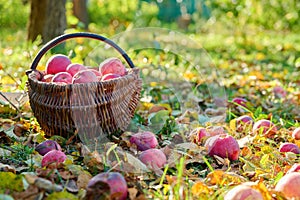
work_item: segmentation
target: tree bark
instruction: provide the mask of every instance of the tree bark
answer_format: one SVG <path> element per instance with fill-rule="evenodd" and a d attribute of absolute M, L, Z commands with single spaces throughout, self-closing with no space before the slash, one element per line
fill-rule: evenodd
<path fill-rule="evenodd" d="M 78 18 L 80 22 L 82 22 L 84 24 L 84 28 L 87 29 L 88 29 L 89 19 L 87 9 L 87 0 L 73 0 L 73 12 L 74 16 Z"/>
<path fill-rule="evenodd" d="M 31 0 L 31 11 L 28 30 L 28 40 L 33 41 L 37 39 L 38 35 L 41 35 L 42 41 L 44 44 L 57 36 L 63 34 L 65 29 L 67 25 L 66 20 L 66 11 L 65 6 L 66 0 Z"/>

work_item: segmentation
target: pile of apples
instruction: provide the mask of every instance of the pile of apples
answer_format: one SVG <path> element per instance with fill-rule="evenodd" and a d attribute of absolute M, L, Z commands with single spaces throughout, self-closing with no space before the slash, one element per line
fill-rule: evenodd
<path fill-rule="evenodd" d="M 61 54 L 56 54 L 49 58 L 46 64 L 45 74 L 40 81 L 45 82 L 49 82 L 60 85 L 68 84 L 87 83 L 92 82 L 105 81 L 121 77 L 127 74 L 127 70 L 123 64 L 119 59 L 114 57 L 106 59 L 100 64 L 98 69 L 88 67 L 78 63 L 72 63 L 70 59 L 66 56 Z"/>

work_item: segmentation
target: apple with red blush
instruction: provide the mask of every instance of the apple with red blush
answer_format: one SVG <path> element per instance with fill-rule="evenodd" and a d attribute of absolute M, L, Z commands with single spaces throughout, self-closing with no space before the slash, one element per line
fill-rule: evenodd
<path fill-rule="evenodd" d="M 52 81 L 52 78 L 55 76 L 52 74 L 47 74 L 43 76 L 41 80 L 43 82 L 47 82 L 48 83 Z"/>
<path fill-rule="evenodd" d="M 67 72 L 73 77 L 76 73 L 80 71 L 88 69 L 83 65 L 78 63 L 72 63 L 68 65 L 66 69 L 66 73 Z"/>
<path fill-rule="evenodd" d="M 292 133 L 292 137 L 296 140 L 300 140 L 300 127 L 299 127 L 295 129 L 294 130 Z"/>
<path fill-rule="evenodd" d="M 80 83 L 85 83 L 96 82 L 98 81 L 98 77 L 93 72 L 89 70 L 83 70 L 78 72 L 73 76 L 72 81 L 73 84 Z"/>
<path fill-rule="evenodd" d="M 236 119 L 236 130 L 237 132 L 241 132 L 246 130 L 252 128 L 252 127 L 254 123 L 254 122 L 253 118 L 247 115 L 243 115 L 237 118 Z"/>
<path fill-rule="evenodd" d="M 285 198 L 289 200 L 296 199 L 300 199 L 300 192 L 299 188 L 300 182 L 300 173 L 298 172 L 292 172 L 283 176 L 277 183 L 275 187 L 275 191 L 280 192 Z"/>
<path fill-rule="evenodd" d="M 159 149 L 152 149 L 152 148 L 144 151 L 140 154 L 138 158 L 147 166 L 150 168 L 148 169 L 156 170 L 163 167 L 167 163 L 167 159 L 164 153 Z"/>
<path fill-rule="evenodd" d="M 238 160 L 240 151 L 239 145 L 236 139 L 231 136 L 232 135 L 224 134 L 219 134 L 221 135 L 216 135 L 208 138 L 205 143 L 204 145 L 207 151 L 208 155 L 213 156 L 215 155 L 220 157 L 223 158 L 227 158 L 232 161 Z"/>
<path fill-rule="evenodd" d="M 130 139 L 130 143 L 136 145 L 137 149 L 141 151 L 144 151 L 148 149 L 155 148 L 158 144 L 158 142 L 156 138 L 155 134 L 149 131 L 145 131 L 143 132 L 139 132 L 132 135 Z"/>
<path fill-rule="evenodd" d="M 71 64 L 71 60 L 66 56 L 62 54 L 58 54 L 51 56 L 48 60 L 46 64 L 46 74 L 56 74 L 60 72 L 66 72 L 66 70 L 69 64 Z"/>
<path fill-rule="evenodd" d="M 65 72 L 60 72 L 56 74 L 52 77 L 52 78 L 51 82 L 54 83 L 62 83 L 71 84 L 72 82 L 72 77 L 69 73 Z"/>
<path fill-rule="evenodd" d="M 264 198 L 262 194 L 259 190 L 255 189 L 250 186 L 241 184 L 234 187 L 227 192 L 224 197 L 224 200 L 263 200 Z"/>
<path fill-rule="evenodd" d="M 198 127 L 194 129 L 190 132 L 189 137 L 190 141 L 191 141 L 199 145 L 203 142 L 204 138 L 206 138 L 210 136 L 210 135 L 206 128 L 202 127 Z"/>
<path fill-rule="evenodd" d="M 107 81 L 113 79 L 120 78 L 121 76 L 117 74 L 116 74 L 108 73 L 110 74 L 106 74 L 102 76 L 101 81 Z"/>
<path fill-rule="evenodd" d="M 124 177 L 121 173 L 117 172 L 101 172 L 90 179 L 87 185 L 87 199 L 111 199 L 126 200 L 127 198 L 128 188 L 127 183 Z"/>
<path fill-rule="evenodd" d="M 116 74 L 120 76 L 122 76 L 126 75 L 126 69 L 124 65 L 123 64 L 120 59 L 114 57 L 104 60 L 99 66 L 99 70 L 102 75 L 103 76 L 107 74 Z"/>
<path fill-rule="evenodd" d="M 284 142 L 286 143 L 282 143 L 279 148 L 279 151 L 282 152 L 291 152 L 296 154 L 300 154 L 300 149 L 296 144 L 288 142 Z"/>

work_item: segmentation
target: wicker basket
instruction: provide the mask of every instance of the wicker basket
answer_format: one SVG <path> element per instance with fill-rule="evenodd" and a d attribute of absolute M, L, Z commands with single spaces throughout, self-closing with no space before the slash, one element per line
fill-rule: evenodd
<path fill-rule="evenodd" d="M 27 85 L 30 105 L 37 120 L 47 136 L 59 135 L 67 138 L 78 132 L 81 140 L 84 137 L 91 139 L 106 134 L 113 134 L 117 131 L 126 129 L 132 118 L 140 97 L 142 82 L 139 76 L 139 69 L 134 67 L 134 65 L 126 53 L 112 41 L 100 35 L 89 33 L 74 33 L 60 36 L 47 43 L 38 53 L 33 62 L 29 71 L 27 71 L 28 79 Z M 119 52 L 131 68 L 128 70 L 128 74 L 120 78 L 112 79 L 108 81 L 79 84 L 74 84 L 60 85 L 41 82 L 41 72 L 37 71 L 36 68 L 40 60 L 47 51 L 66 40 L 79 37 L 88 38 L 99 40 L 108 44 Z"/>

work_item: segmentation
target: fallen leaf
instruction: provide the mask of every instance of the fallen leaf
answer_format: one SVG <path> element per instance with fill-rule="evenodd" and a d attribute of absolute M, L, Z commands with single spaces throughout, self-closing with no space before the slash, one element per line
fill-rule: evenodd
<path fill-rule="evenodd" d="M 209 173 L 206 178 L 206 181 L 211 185 L 221 185 L 219 186 L 228 185 L 234 185 L 239 184 L 243 182 L 246 182 L 246 180 L 244 177 L 232 172 L 225 172 L 221 170 L 214 170 L 214 171 Z"/>

